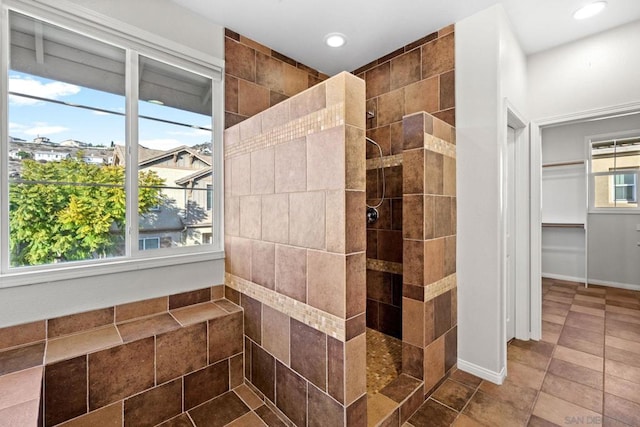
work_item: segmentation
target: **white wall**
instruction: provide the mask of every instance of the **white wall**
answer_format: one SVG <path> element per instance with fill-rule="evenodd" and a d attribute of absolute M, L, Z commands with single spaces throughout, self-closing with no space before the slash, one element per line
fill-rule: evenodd
<path fill-rule="evenodd" d="M 504 320 L 505 314 L 502 284 L 502 245 L 501 151 L 506 143 L 507 121 L 505 99 L 519 112 L 526 115 L 526 60 L 512 32 L 502 6 L 495 6 L 456 23 L 456 99 L 458 211 L 458 323 L 458 365 L 463 369 L 496 382 L 501 381 L 506 365 Z"/>
<path fill-rule="evenodd" d="M 529 56 L 528 65 L 530 109 L 532 119 L 544 119 L 633 103 L 640 101 L 640 79 L 637 74 L 640 67 L 640 20 L 600 34 Z"/>
<path fill-rule="evenodd" d="M 218 58 L 224 58 L 224 28 L 214 24 L 202 17 L 180 6 L 169 0 L 67 0 L 95 12 L 134 26 L 138 28 L 163 37 L 171 41 Z M 36 0 L 46 4 L 51 0 Z"/>
<path fill-rule="evenodd" d="M 591 213 L 587 216 L 585 202 L 581 217 L 587 219 L 588 231 L 588 273 L 590 282 L 629 287 L 640 287 L 640 247 L 636 245 L 640 240 L 640 232 L 636 231 L 636 227 L 640 222 L 640 215 Z M 543 163 L 548 163 L 577 160 L 588 160 L 587 138 L 591 136 L 640 130 L 640 114 L 547 127 L 542 130 L 542 153 Z M 583 280 L 585 268 L 584 263 L 584 237 L 580 230 L 567 230 L 545 229 L 543 236 L 542 259 L 542 275 L 573 280 Z M 575 174 L 575 168 L 567 171 Z"/>
<path fill-rule="evenodd" d="M 211 255 L 210 260 L 179 265 L 158 267 L 111 274 L 105 274 L 84 278 L 0 288 L 0 327 L 7 326 L 139 300 L 220 284 L 224 282 L 224 260 Z M 185 51 L 197 50 L 205 55 L 220 58 L 224 58 L 224 28 L 212 24 L 166 0 L 72 0 L 83 7 L 93 10 L 98 18 L 103 17 L 105 22 L 112 23 L 119 20 L 167 40 L 175 46 L 182 46 Z M 55 2 L 56 7 L 69 7 L 69 2 L 62 0 Z M 37 0 L 45 5 L 51 1 Z"/>

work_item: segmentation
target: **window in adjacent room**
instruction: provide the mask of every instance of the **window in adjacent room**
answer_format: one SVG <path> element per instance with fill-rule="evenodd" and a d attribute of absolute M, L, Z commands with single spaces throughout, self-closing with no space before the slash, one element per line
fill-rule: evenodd
<path fill-rule="evenodd" d="M 592 141 L 590 146 L 591 160 L 590 164 L 592 189 L 591 194 L 591 206 L 596 209 L 601 209 L 605 210 L 615 208 L 630 210 L 638 209 L 638 191 L 637 186 L 640 170 L 640 137 L 627 137 L 623 138 Z"/>

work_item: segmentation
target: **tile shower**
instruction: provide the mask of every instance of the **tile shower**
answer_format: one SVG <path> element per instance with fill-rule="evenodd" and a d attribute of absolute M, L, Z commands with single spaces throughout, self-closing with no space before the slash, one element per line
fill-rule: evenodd
<path fill-rule="evenodd" d="M 225 371 L 209 355 L 204 365 L 183 366 L 170 378 L 184 377 L 179 391 L 175 378 L 163 383 L 162 369 L 153 386 L 133 389 L 131 395 L 118 395 L 116 404 L 80 409 L 79 400 L 58 407 L 64 412 L 47 412 L 47 394 L 41 407 L 48 426 L 86 411 L 87 420 L 118 413 L 114 426 L 137 419 L 153 424 L 162 417 L 151 410 L 160 398 L 182 396 L 182 406 L 164 407 L 174 423 L 191 423 L 181 411 L 195 411 L 203 420 L 215 414 L 277 424 L 275 414 L 297 425 L 364 425 L 368 422 L 403 423 L 456 364 L 455 191 L 455 132 L 453 26 L 440 30 L 355 71 L 362 80 L 345 73 L 331 79 L 232 31 L 227 31 L 226 117 L 229 128 L 226 135 L 226 192 L 227 276 L 223 296 L 236 304 L 195 300 L 188 304 L 211 304 L 238 324 L 239 305 L 243 326 L 236 328 L 243 341 L 241 352 L 229 351 Z M 167 301 L 160 311 L 146 312 L 135 327 L 119 324 L 117 318 L 97 328 L 116 329 L 124 342 L 102 343 L 98 349 L 82 351 L 79 357 L 94 367 L 101 355 L 133 349 L 126 336 L 130 328 L 132 342 L 142 346 L 153 336 L 154 346 L 130 354 L 128 360 L 162 352 L 161 340 L 193 338 L 210 351 L 215 351 L 188 320 L 179 320 Z M 398 379 L 380 385 L 380 393 L 367 393 L 366 326 L 396 336 L 399 350 Z M 187 378 L 197 372 L 211 373 L 220 367 L 220 375 L 212 374 L 210 384 L 227 383 L 211 402 L 186 408 L 187 394 L 193 403 L 194 382 L 187 391 Z M 380 165 L 384 167 L 388 185 L 379 223 L 367 229 L 364 220 L 365 204 L 377 201 Z M 13 357 L 27 347 L 44 347 L 47 337 L 43 327 L 29 343 L 7 343 L 0 352 L 11 363 L 31 362 L 44 354 L 44 349 L 31 358 Z M 77 356 L 53 362 L 45 370 L 45 381 L 59 381 L 55 367 L 74 368 Z M 382 165 L 364 139 L 365 134 L 383 146 Z M 34 325 L 22 325 L 0 331 L 6 338 L 19 330 L 30 336 Z M 196 316 L 197 323 L 211 329 L 216 322 Z M 211 289 L 210 300 L 223 297 L 220 286 Z M 166 316 L 172 317 L 170 330 L 162 330 Z M 147 315 L 158 319 L 147 323 Z"/>

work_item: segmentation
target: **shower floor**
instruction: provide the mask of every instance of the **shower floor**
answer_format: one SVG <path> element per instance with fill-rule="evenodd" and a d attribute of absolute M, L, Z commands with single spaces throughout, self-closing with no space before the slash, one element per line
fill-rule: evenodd
<path fill-rule="evenodd" d="M 402 355 L 402 341 L 372 329 L 367 328 L 366 333 L 367 355 L 367 393 L 371 395 L 377 393 L 388 384 L 401 374 Z"/>

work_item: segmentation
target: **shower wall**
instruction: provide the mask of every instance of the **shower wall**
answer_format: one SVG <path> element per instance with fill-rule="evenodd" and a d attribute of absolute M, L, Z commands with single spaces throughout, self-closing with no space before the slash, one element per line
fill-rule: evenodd
<path fill-rule="evenodd" d="M 225 127 L 230 127 L 322 81 L 327 80 L 328 76 L 313 69 L 229 29 L 225 29 Z"/>
<path fill-rule="evenodd" d="M 225 130 L 225 212 L 226 296 L 244 308 L 245 360 L 245 378 L 270 404 L 297 425 L 366 425 L 365 264 L 365 163 L 365 89 L 364 82 L 353 75 L 342 73 Z"/>
<path fill-rule="evenodd" d="M 398 338 L 402 338 L 403 263 L 406 269 L 406 262 L 403 258 L 403 116 L 419 112 L 427 112 L 453 126 L 455 122 L 454 37 L 454 26 L 452 25 L 424 37 L 358 69 L 354 73 L 366 81 L 367 112 L 374 113 L 367 120 L 367 135 L 381 145 L 385 158 L 383 164 L 386 181 L 385 200 L 379 209 L 380 219 L 367 227 L 367 326 Z M 378 151 L 372 144 L 367 145 L 367 205 L 378 204 L 382 189 Z"/>

